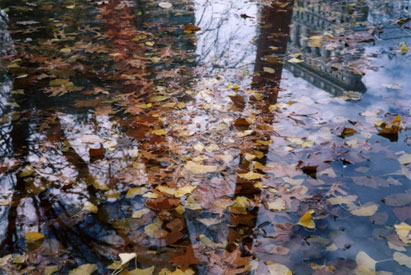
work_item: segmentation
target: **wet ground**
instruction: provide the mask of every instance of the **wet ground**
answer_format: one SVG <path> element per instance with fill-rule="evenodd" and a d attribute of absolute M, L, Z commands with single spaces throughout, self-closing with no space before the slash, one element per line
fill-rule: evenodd
<path fill-rule="evenodd" d="M 411 75 L 411 22 L 410 1 L 337 1 L 321 0 L 291 1 L 213 0 L 135 1 L 107 0 L 45 1 L 1 0 L 0 8 L 0 270 L 5 274 L 186 274 L 411 274 L 411 170 L 410 97 Z"/>

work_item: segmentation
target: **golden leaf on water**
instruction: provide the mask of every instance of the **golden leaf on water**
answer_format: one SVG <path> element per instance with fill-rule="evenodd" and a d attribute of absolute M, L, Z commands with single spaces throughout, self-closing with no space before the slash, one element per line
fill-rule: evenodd
<path fill-rule="evenodd" d="M 135 210 L 132 214 L 132 218 L 140 218 L 144 215 L 150 213 L 150 209 L 146 208 L 136 211 Z"/>
<path fill-rule="evenodd" d="M 270 275 L 292 275 L 292 273 L 290 269 L 284 265 L 277 263 L 269 261 L 265 263 L 270 273 Z"/>
<path fill-rule="evenodd" d="M 211 172 L 216 172 L 218 168 L 217 166 L 211 165 L 203 165 L 196 163 L 192 161 L 188 161 L 184 167 L 190 172 L 196 174 L 205 174 Z"/>
<path fill-rule="evenodd" d="M 356 264 L 357 262 L 356 274 L 360 275 L 361 274 L 375 274 L 375 266 L 377 262 L 373 259 L 367 254 L 363 251 L 360 251 L 356 256 Z"/>
<path fill-rule="evenodd" d="M 407 244 L 411 245 L 411 237 L 410 233 L 411 229 L 411 226 L 404 222 L 401 223 L 397 225 L 394 225 L 395 230 L 400 240 L 406 244 Z"/>
<path fill-rule="evenodd" d="M 124 274 L 129 275 L 150 275 L 154 274 L 154 271 L 155 267 L 153 266 L 148 268 L 142 269 L 136 268 L 136 269 L 129 271 L 126 273 Z"/>
<path fill-rule="evenodd" d="M 97 266 L 96 264 L 84 264 L 74 269 L 69 272 L 69 275 L 90 275 L 99 268 Z"/>
<path fill-rule="evenodd" d="M 45 238 L 45 235 L 41 233 L 37 232 L 28 232 L 27 234 L 26 232 L 25 239 L 26 237 L 26 242 L 30 243 L 35 242 L 41 240 Z"/>
<path fill-rule="evenodd" d="M 313 210 L 309 210 L 301 217 L 297 223 L 298 224 L 303 226 L 309 229 L 313 229 L 315 228 L 315 224 L 312 218 L 312 213 L 314 213 L 314 211 Z"/>
<path fill-rule="evenodd" d="M 89 211 L 95 213 L 99 212 L 98 211 L 98 207 L 95 205 L 91 203 L 88 203 L 84 205 L 82 209 L 82 210 Z"/>
<path fill-rule="evenodd" d="M 411 268 L 411 257 L 399 252 L 394 252 L 393 257 L 393 259 L 401 265 L 408 266 L 406 267 Z"/>
<path fill-rule="evenodd" d="M 371 204 L 369 205 L 363 206 L 353 210 L 351 210 L 351 213 L 357 216 L 372 216 L 376 213 L 378 209 L 378 205 L 376 204 Z"/>
<path fill-rule="evenodd" d="M 268 209 L 276 211 L 284 210 L 286 209 L 286 205 L 284 200 L 281 198 L 277 198 L 275 201 L 267 203 Z"/>
<path fill-rule="evenodd" d="M 119 256 L 121 261 L 121 265 L 125 265 L 126 264 L 137 256 L 136 253 L 120 253 Z"/>
<path fill-rule="evenodd" d="M 185 187 L 178 188 L 176 192 L 175 191 L 175 196 L 178 197 L 180 197 L 190 193 L 195 190 L 197 186 L 183 186 Z"/>
<path fill-rule="evenodd" d="M 152 133 L 156 135 L 160 135 L 159 136 L 167 134 L 167 131 L 163 129 L 155 129 L 157 130 L 153 130 Z"/>
<path fill-rule="evenodd" d="M 403 55 L 407 53 L 408 53 L 409 50 L 408 47 L 405 42 L 401 42 L 400 45 L 401 46 L 400 49 L 401 54 L 403 54 Z"/>
<path fill-rule="evenodd" d="M 243 178 L 249 180 L 254 180 L 259 179 L 265 175 L 258 173 L 257 173 L 250 171 L 247 173 L 242 173 L 237 175 L 241 178 Z"/>
<path fill-rule="evenodd" d="M 58 271 L 59 269 L 60 268 L 56 265 L 49 265 L 51 266 L 47 266 L 45 267 L 43 275 L 50 275 Z"/>

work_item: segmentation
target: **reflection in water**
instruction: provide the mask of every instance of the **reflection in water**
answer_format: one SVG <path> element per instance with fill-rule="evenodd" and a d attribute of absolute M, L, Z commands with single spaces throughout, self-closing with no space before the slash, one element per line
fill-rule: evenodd
<path fill-rule="evenodd" d="M 314 85 L 335 95 L 342 95 L 344 91 L 355 91 L 364 92 L 365 89 L 360 72 L 355 72 L 354 69 L 346 65 L 352 64 L 361 59 L 364 50 L 354 46 L 349 47 L 342 41 L 328 42 L 324 37 L 336 35 L 335 29 L 343 24 L 347 26 L 344 31 L 348 31 L 359 32 L 363 23 L 367 20 L 368 12 L 368 7 L 364 4 L 356 4 L 355 9 L 348 5 L 349 2 L 344 2 L 322 1 L 317 2 L 303 1 L 297 1 L 294 10 L 288 50 L 291 54 L 301 53 L 304 62 L 300 63 L 286 62 L 286 68 L 296 76 L 302 77 Z"/>
<path fill-rule="evenodd" d="M 81 11 L 71 7 L 59 10 L 63 22 L 48 20 L 50 7 L 47 3 L 39 10 L 54 28 L 63 28 L 59 34 L 45 32 L 28 46 L 19 41 L 19 54 L 28 61 L 15 71 L 14 90 L 25 89 L 26 94 L 10 94 L 12 82 L 5 76 L 1 79 L 2 110 L 1 139 L 0 257 L 13 253 L 30 255 L 25 265 L 42 269 L 46 265 L 57 265 L 63 273 L 85 263 L 97 263 L 99 273 L 109 272 L 107 268 L 120 253 L 137 252 L 136 264 L 130 262 L 130 268 L 153 268 L 155 274 L 178 268 L 201 274 L 247 273 L 266 274 L 279 267 L 272 262 L 284 264 L 298 274 L 313 274 L 312 266 L 333 264 L 341 274 L 353 274 L 355 254 L 361 249 L 365 250 L 371 237 L 382 234 L 399 245 L 392 228 L 370 234 L 376 227 L 363 221 L 369 217 L 353 217 L 347 209 L 331 205 L 326 199 L 350 194 L 351 179 L 368 170 L 386 179 L 376 163 L 369 163 L 369 128 L 341 119 L 327 126 L 330 110 L 313 119 L 314 104 L 307 107 L 297 100 L 314 101 L 314 94 L 300 98 L 300 89 L 279 90 L 289 84 L 287 69 L 297 75 L 290 82 L 304 85 L 308 82 L 324 90 L 338 95 L 345 91 L 365 91 L 362 76 L 348 65 L 364 60 L 366 52 L 363 46 L 334 45 L 327 40 L 336 37 L 335 28 L 344 27 L 341 37 L 345 38 L 375 12 L 363 5 L 347 5 L 333 1 L 278 1 L 262 4 L 252 1 L 173 1 L 172 8 L 160 8 L 157 2 L 116 0 L 102 6 L 84 1 Z M 60 97 L 49 97 L 42 92 L 56 80 L 67 84 L 72 90 Z M 295 223 L 308 209 L 315 209 L 316 230 L 306 230 Z M 66 47 L 77 37 L 82 38 L 71 48 L 57 48 L 57 56 L 37 55 L 40 48 L 60 42 Z M 92 28 L 86 24 L 77 27 L 69 15 L 73 9 L 76 16 L 97 12 Z M 356 140 L 335 138 L 343 126 L 355 127 L 363 133 Z M 46 236 L 42 245 L 31 247 L 25 241 L 26 232 L 40 232 Z M 399 192 L 406 177 L 387 169 L 394 192 Z M 382 199 L 362 185 L 369 197 L 360 197 L 361 204 Z M 302 52 L 299 63 L 284 63 L 288 55 Z M 20 115 L 9 118 L 11 111 L 2 107 L 15 99 L 19 102 L 11 106 Z M 31 13 L 30 5 L 11 11 L 17 17 L 21 10 Z M 386 244 L 384 239 L 373 240 L 374 250 Z M 200 26 L 198 31 L 184 30 L 184 24 Z M 320 46 L 312 41 L 313 35 L 322 37 Z M 354 226 L 362 238 L 355 244 Z M 383 259 L 388 257 L 384 251 L 372 257 Z M 13 34 L 23 42 L 24 35 L 18 31 Z M 387 224 L 399 223 L 392 214 Z M 21 76 L 26 70 L 31 74 L 27 81 Z M 75 30 L 63 30 L 67 24 Z M 45 72 L 39 65 L 48 64 Z M 398 265 L 388 270 L 401 270 Z M 318 168 L 318 173 L 306 173 Z M 333 109 L 325 103 L 324 109 Z M 362 141 L 362 150 L 357 149 Z"/>

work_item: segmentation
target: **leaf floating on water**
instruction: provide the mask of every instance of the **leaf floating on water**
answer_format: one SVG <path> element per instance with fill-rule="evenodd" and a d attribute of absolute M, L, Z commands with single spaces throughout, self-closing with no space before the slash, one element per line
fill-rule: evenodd
<path fill-rule="evenodd" d="M 165 9 L 169 9 L 172 8 L 172 4 L 168 2 L 161 2 L 157 5 L 160 5 L 158 6 Z"/>
<path fill-rule="evenodd" d="M 351 128 L 344 128 L 342 132 L 340 133 L 339 137 L 342 137 L 343 138 L 351 136 L 355 134 L 356 132 L 357 134 L 357 131 Z"/>
<path fill-rule="evenodd" d="M 166 96 L 153 96 L 155 97 L 151 97 L 149 100 L 149 102 L 155 103 L 156 102 L 161 102 L 166 100 L 170 98 Z"/>
<path fill-rule="evenodd" d="M 259 179 L 265 175 L 258 173 L 257 173 L 250 171 L 247 173 L 238 174 L 239 177 L 242 178 L 249 180 L 254 180 Z"/>
<path fill-rule="evenodd" d="M 397 115 L 392 121 L 391 123 L 382 122 L 381 124 L 377 125 L 377 126 L 382 129 L 379 129 L 379 134 L 384 135 L 396 135 L 399 133 L 401 122 L 402 119 L 400 115 Z"/>
<path fill-rule="evenodd" d="M 312 213 L 314 213 L 314 210 L 309 210 L 301 217 L 297 223 L 298 224 L 305 227 L 309 229 L 315 229 L 315 224 L 312 218 Z"/>
<path fill-rule="evenodd" d="M 37 232 L 29 232 L 25 234 L 26 241 L 27 243 L 31 243 L 41 240 L 45 238 L 45 235 L 41 233 Z"/>
<path fill-rule="evenodd" d="M 152 133 L 156 135 L 160 135 L 159 136 L 167 134 L 167 131 L 163 129 L 156 129 L 158 130 L 153 130 Z"/>
<path fill-rule="evenodd" d="M 155 267 L 153 266 L 148 268 L 142 269 L 137 268 L 128 272 L 127 271 L 127 275 L 150 275 L 154 274 L 154 271 Z"/>
<path fill-rule="evenodd" d="M 88 203 L 84 205 L 82 209 L 82 210 L 89 211 L 94 213 L 98 213 L 98 207 L 96 205 L 89 203 Z"/>
<path fill-rule="evenodd" d="M 411 257 L 399 252 L 394 252 L 393 257 L 393 259 L 401 265 L 408 266 L 406 267 L 411 268 Z"/>
<path fill-rule="evenodd" d="M 69 272 L 69 275 L 90 275 L 99 268 L 97 266 L 96 264 L 84 264 L 74 269 Z"/>
<path fill-rule="evenodd" d="M 357 262 L 356 274 L 360 275 L 363 274 L 375 274 L 375 266 L 377 262 L 373 259 L 367 254 L 363 251 L 360 251 L 356 256 L 356 264 Z"/>
<path fill-rule="evenodd" d="M 44 270 L 44 274 L 42 275 L 50 275 L 58 271 L 59 269 L 60 268 L 56 265 L 49 265 L 51 266 L 46 266 Z"/>
<path fill-rule="evenodd" d="M 311 36 L 309 41 L 308 44 L 310 47 L 314 47 L 321 48 L 322 44 L 322 40 L 323 40 L 322 36 Z"/>
<path fill-rule="evenodd" d="M 292 273 L 290 269 L 284 265 L 269 261 L 265 263 L 270 273 L 270 275 L 292 275 Z"/>
<path fill-rule="evenodd" d="M 407 153 L 409 154 L 405 154 L 399 157 L 398 160 L 402 165 L 407 165 L 411 163 L 411 154 Z"/>
<path fill-rule="evenodd" d="M 411 237 L 410 233 L 411 229 L 411 226 L 404 222 L 401 223 L 397 225 L 394 225 L 395 230 L 400 240 L 406 244 L 411 245 Z"/>
<path fill-rule="evenodd" d="M 277 198 L 276 200 L 272 202 L 268 202 L 267 205 L 269 209 L 270 210 L 277 211 L 284 210 L 286 209 L 286 205 L 284 200 L 281 198 Z"/>
<path fill-rule="evenodd" d="M 151 212 L 150 209 L 146 208 L 145 209 L 137 210 L 139 211 L 134 211 L 132 214 L 132 218 L 136 218 L 138 219 L 142 217 L 142 216 Z"/>
<path fill-rule="evenodd" d="M 175 196 L 177 197 L 181 197 L 187 194 L 192 193 L 192 191 L 193 191 L 198 187 L 196 186 L 183 186 L 185 187 L 178 188 L 176 192 L 175 191 Z"/>
<path fill-rule="evenodd" d="M 120 254 L 119 255 L 119 256 L 121 260 L 121 265 L 125 265 L 126 264 L 137 256 L 136 253 L 122 253 Z"/>
<path fill-rule="evenodd" d="M 400 48 L 400 52 L 402 55 L 406 55 L 404 54 L 408 53 L 409 50 L 408 47 L 405 42 L 401 42 L 400 45 L 401 46 Z"/>
<path fill-rule="evenodd" d="M 199 221 L 208 227 L 214 225 L 221 223 L 224 220 L 214 218 L 210 218 L 208 219 L 198 219 L 198 221 Z"/>
<path fill-rule="evenodd" d="M 189 25 L 185 25 L 185 31 L 197 31 L 201 30 L 201 28 L 190 24 Z"/>
<path fill-rule="evenodd" d="M 378 209 L 378 205 L 376 204 L 370 204 L 372 205 L 364 206 L 363 206 L 359 208 L 352 210 L 351 213 L 357 216 L 372 216 L 376 213 Z"/>
<path fill-rule="evenodd" d="M 203 165 L 196 163 L 192 161 L 188 161 L 184 167 L 190 172 L 196 174 L 204 174 L 217 171 L 218 167 L 213 165 Z"/>
<path fill-rule="evenodd" d="M 27 177 L 33 174 L 34 174 L 35 171 L 31 165 L 26 165 L 22 171 L 20 172 L 19 176 L 22 177 Z"/>

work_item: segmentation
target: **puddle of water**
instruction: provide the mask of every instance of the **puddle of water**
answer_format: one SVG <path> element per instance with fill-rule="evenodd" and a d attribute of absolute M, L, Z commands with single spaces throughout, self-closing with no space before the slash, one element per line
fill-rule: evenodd
<path fill-rule="evenodd" d="M 401 52 L 401 45 L 411 45 L 410 22 L 398 24 L 398 20 L 410 17 L 407 0 L 388 3 L 381 1 L 300 1 L 265 3 L 261 1 L 174 1 L 171 8 L 160 7 L 156 1 L 118 1 L 108 3 L 66 2 L 59 7 L 45 1 L 34 3 L 5 1 L 4 8 L 10 17 L 9 28 L 15 53 L 4 53 L 1 86 L 2 124 L 0 226 L 1 267 L 7 272 L 38 270 L 53 266 L 63 274 L 83 264 L 95 264 L 98 273 L 107 273 L 120 253 L 137 253 L 127 268 L 167 274 L 179 269 L 198 274 L 248 273 L 267 274 L 277 268 L 303 274 L 334 271 L 339 274 L 384 271 L 400 274 L 410 273 L 406 266 L 392 259 L 395 252 L 409 255 L 409 238 L 398 233 L 394 227 L 402 222 L 410 224 L 410 203 L 409 132 L 410 98 L 408 90 L 410 53 Z M 399 134 L 380 136 L 376 125 L 394 129 L 390 122 L 399 114 L 402 120 Z M 308 210 L 313 210 L 315 230 L 296 224 Z M 44 235 L 37 241 L 30 241 L 30 232 L 39 232 Z M 364 260 L 364 253 L 376 261 Z M 345 135 L 344 128 L 355 129 Z"/>

